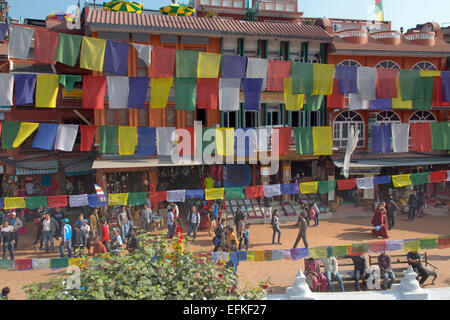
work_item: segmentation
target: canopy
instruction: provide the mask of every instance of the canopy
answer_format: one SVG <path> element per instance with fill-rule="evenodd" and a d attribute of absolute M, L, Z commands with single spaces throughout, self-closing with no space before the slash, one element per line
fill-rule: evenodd
<path fill-rule="evenodd" d="M 126 1 L 111 1 L 107 3 L 103 3 L 104 10 L 109 11 L 116 11 L 142 14 L 143 4 L 141 3 Z"/>
<path fill-rule="evenodd" d="M 159 11 L 160 11 L 160 13 L 164 15 L 177 16 L 190 16 L 195 12 L 195 8 L 184 4 L 180 4 L 176 3 L 170 5 L 161 7 Z"/>

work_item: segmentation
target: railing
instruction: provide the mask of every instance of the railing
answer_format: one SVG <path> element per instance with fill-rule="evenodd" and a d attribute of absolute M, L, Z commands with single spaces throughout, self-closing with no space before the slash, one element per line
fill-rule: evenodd
<path fill-rule="evenodd" d="M 264 1 L 260 1 L 260 10 L 275 11 L 293 12 L 297 12 L 297 8 L 295 3 L 280 3 L 276 1 L 272 1 L 268 2 Z"/>
<path fill-rule="evenodd" d="M 219 7 L 234 8 L 246 8 L 244 1 L 245 0 L 200 0 L 199 3 L 200 5 L 209 6 Z"/>
<path fill-rule="evenodd" d="M 336 35 L 344 39 L 344 38 L 357 37 L 367 37 L 368 35 L 369 34 L 365 31 L 361 30 L 351 30 L 353 31 L 348 31 L 338 32 Z"/>
<path fill-rule="evenodd" d="M 400 39 L 401 37 L 401 33 L 397 31 L 389 31 L 387 32 L 383 32 L 375 33 L 370 35 L 372 38 L 377 40 L 382 39 Z"/>
<path fill-rule="evenodd" d="M 433 32 L 423 32 L 421 33 L 412 34 L 408 35 L 405 35 L 405 38 L 410 41 L 421 40 L 434 40 L 435 38 L 435 33 Z"/>

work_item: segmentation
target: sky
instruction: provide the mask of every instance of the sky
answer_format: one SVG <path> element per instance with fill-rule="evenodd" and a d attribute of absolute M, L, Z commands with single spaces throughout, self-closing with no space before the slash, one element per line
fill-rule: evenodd
<path fill-rule="evenodd" d="M 393 30 L 399 30 L 401 26 L 406 30 L 422 23 L 433 21 L 445 26 L 450 26 L 450 0 L 383 0 L 384 12 L 384 16 L 385 20 L 391 21 Z M 361 19 L 373 19 L 374 0 L 299 0 L 299 11 L 303 12 L 305 17 L 323 17 Z M 52 12 L 66 11 L 69 6 L 77 3 L 77 0 L 9 0 L 10 10 L 10 16 L 18 19 L 21 17 L 26 18 L 45 19 L 46 15 Z M 171 0 L 137 0 L 137 2 L 142 2 L 145 9 L 158 9 L 164 5 L 170 4 Z M 107 0 L 97 0 L 96 3 L 100 4 Z M 82 5 L 85 0 L 81 0 Z M 189 2 L 187 0 L 179 2 Z"/>

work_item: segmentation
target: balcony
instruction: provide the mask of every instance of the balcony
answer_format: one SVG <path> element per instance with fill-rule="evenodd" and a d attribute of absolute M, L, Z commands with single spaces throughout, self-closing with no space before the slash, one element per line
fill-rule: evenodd
<path fill-rule="evenodd" d="M 336 35 L 340 38 L 352 43 L 363 44 L 367 43 L 368 41 L 368 32 L 360 29 L 355 29 L 353 30 L 348 30 L 337 32 Z"/>
<path fill-rule="evenodd" d="M 435 32 L 421 32 L 417 33 L 405 34 L 405 39 L 416 43 L 422 45 L 427 45 L 431 46 L 435 45 L 436 36 Z"/>
<path fill-rule="evenodd" d="M 289 2 L 285 1 L 281 2 L 268 0 L 268 1 L 262 0 L 259 4 L 259 9 L 263 11 L 271 11 L 292 12 L 297 12 L 297 1 L 293 1 Z"/>
<path fill-rule="evenodd" d="M 401 32 L 397 31 L 380 31 L 382 32 L 377 32 L 370 35 L 370 37 L 376 40 L 383 42 L 383 43 L 397 45 L 401 43 Z"/>
<path fill-rule="evenodd" d="M 229 8 L 244 9 L 246 8 L 245 1 L 243 0 L 199 0 L 198 2 L 199 6 L 207 6 L 218 7 Z"/>

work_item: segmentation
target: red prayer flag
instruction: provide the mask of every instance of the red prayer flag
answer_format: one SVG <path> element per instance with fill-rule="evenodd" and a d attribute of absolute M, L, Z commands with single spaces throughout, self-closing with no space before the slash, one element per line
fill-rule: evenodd
<path fill-rule="evenodd" d="M 328 96 L 327 99 L 327 108 L 329 109 L 344 108 L 345 106 L 345 95 L 340 93 L 340 92 L 338 84 L 338 81 L 335 77 L 334 81 L 332 95 Z"/>
<path fill-rule="evenodd" d="M 58 196 L 48 196 L 48 208 L 50 208 L 63 207 L 68 205 L 68 196 L 66 195 L 62 195 Z"/>
<path fill-rule="evenodd" d="M 106 76 L 83 76 L 83 93 L 82 104 L 83 108 L 94 109 L 103 109 L 104 107 L 105 92 L 106 86 Z"/>
<path fill-rule="evenodd" d="M 179 148 L 179 155 L 182 156 L 193 156 L 195 155 L 196 145 L 195 132 L 195 128 L 178 128 L 175 130 L 179 131 L 177 130 L 183 129 L 189 131 L 191 143 L 191 147 L 190 150 L 185 150 L 187 149 L 180 150 Z M 181 142 L 182 143 L 184 137 L 180 137 L 178 132 L 176 132 L 178 139 L 178 144 L 179 146 Z"/>
<path fill-rule="evenodd" d="M 264 195 L 263 188 L 264 187 L 260 185 L 258 186 L 249 186 L 245 188 L 245 194 L 247 199 L 249 199 L 261 197 Z"/>
<path fill-rule="evenodd" d="M 158 47 L 153 46 L 151 55 L 152 55 L 151 61 L 152 61 L 150 69 L 150 77 L 160 78 L 169 77 L 169 78 L 173 77 L 175 68 L 176 52 L 176 48 Z"/>
<path fill-rule="evenodd" d="M 356 182 L 356 178 L 352 178 L 354 179 L 349 179 L 337 180 L 338 191 L 339 190 L 344 190 L 353 189 L 357 187 Z"/>
<path fill-rule="evenodd" d="M 387 250 L 387 245 L 385 241 L 376 241 L 378 242 L 373 242 L 369 243 L 369 252 L 373 253 L 377 253 L 382 252 Z"/>
<path fill-rule="evenodd" d="M 377 73 L 376 96 L 378 98 L 398 98 L 398 81 L 399 69 L 393 69 L 377 68 Z"/>
<path fill-rule="evenodd" d="M 218 100 L 219 78 L 197 78 L 197 109 L 218 109 Z"/>
<path fill-rule="evenodd" d="M 450 248 L 450 236 L 439 236 L 438 239 L 438 247 L 439 249 Z"/>
<path fill-rule="evenodd" d="M 272 150 L 274 150 L 274 145 L 278 145 L 279 150 L 278 154 L 281 155 L 287 155 L 289 154 L 289 150 L 292 133 L 292 127 L 284 127 L 280 128 L 274 128 L 273 130 L 272 137 Z M 274 142 L 273 140 L 276 136 L 276 132 L 278 132 L 278 140 L 279 138 L 278 144 L 275 140 Z"/>
<path fill-rule="evenodd" d="M 431 131 L 431 127 L 430 123 L 410 123 L 411 136 L 412 146 L 411 150 L 414 152 L 432 152 Z"/>
<path fill-rule="evenodd" d="M 80 151 L 84 152 L 84 151 L 88 152 L 91 150 L 95 134 L 98 128 L 98 126 L 92 125 L 80 125 L 81 139 L 80 147 Z"/>
<path fill-rule="evenodd" d="M 284 78 L 288 78 L 290 77 L 292 61 L 269 60 L 268 71 L 267 87 L 267 91 L 276 92 L 284 92 Z"/>
<path fill-rule="evenodd" d="M 149 192 L 149 198 L 150 202 L 152 205 L 160 202 L 166 201 L 167 196 L 167 192 L 165 191 L 156 191 L 152 192 Z"/>
<path fill-rule="evenodd" d="M 35 39 L 33 53 L 35 62 L 47 64 L 56 64 L 54 59 L 58 41 L 58 33 L 45 30 L 35 29 Z"/>
<path fill-rule="evenodd" d="M 434 77 L 433 80 L 433 100 L 432 105 L 433 107 L 450 106 L 450 102 L 446 102 L 443 100 L 442 93 L 442 82 L 441 77 Z"/>
<path fill-rule="evenodd" d="M 30 270 L 32 267 L 32 259 L 15 259 L 14 262 L 14 270 Z"/>
<path fill-rule="evenodd" d="M 430 172 L 430 182 L 433 183 L 446 181 L 447 177 L 447 172 L 446 170 L 442 170 L 440 171 Z"/>

